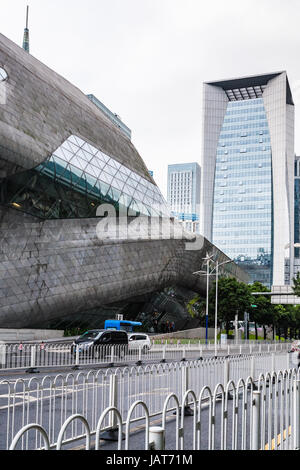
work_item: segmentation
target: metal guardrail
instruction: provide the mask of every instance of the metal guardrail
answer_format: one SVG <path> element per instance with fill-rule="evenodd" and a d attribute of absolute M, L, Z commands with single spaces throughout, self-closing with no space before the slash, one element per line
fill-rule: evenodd
<path fill-rule="evenodd" d="M 139 364 L 150 362 L 190 360 L 202 358 L 209 354 L 229 356 L 234 355 L 251 354 L 267 352 L 270 353 L 284 352 L 290 350 L 292 344 L 288 343 L 282 343 L 226 345 L 218 345 L 218 349 L 213 345 L 204 345 L 200 343 L 183 345 L 179 344 L 175 345 L 165 344 L 161 345 L 153 344 L 150 350 L 146 348 L 132 349 L 126 346 L 98 346 L 88 347 L 83 344 L 75 347 L 70 344 L 48 344 L 43 343 L 36 345 L 12 345 L 0 344 L 0 370 L 10 370 L 23 369 L 29 372 L 34 372 L 38 369 L 43 368 L 56 368 L 61 367 L 78 368 L 82 366 L 106 365 L 107 366 L 116 364 L 120 365 Z"/>
<path fill-rule="evenodd" d="M 205 359 L 197 361 L 186 361 L 110 369 L 74 372 L 65 375 L 47 376 L 43 377 L 35 376 L 30 379 L 20 378 L 14 381 L 3 380 L 0 384 L 0 449 L 6 449 L 18 431 L 24 426 L 33 422 L 46 429 L 51 446 L 57 442 L 58 430 L 70 415 L 79 414 L 86 417 L 92 430 L 95 431 L 99 417 L 107 407 L 118 408 L 124 425 L 129 409 L 136 400 L 145 402 L 152 419 L 158 416 L 163 408 L 165 397 L 171 393 L 175 393 L 180 402 L 187 390 L 191 389 L 198 395 L 204 386 L 214 389 L 220 383 L 225 387 L 228 382 L 242 380 L 246 381 L 249 376 L 258 381 L 260 375 L 269 370 L 276 371 L 289 369 L 289 355 L 285 353 L 265 353 L 253 355 Z M 131 420 L 137 423 L 144 419 L 140 409 L 135 409 Z M 105 426 L 110 430 L 113 426 L 109 416 Z M 79 425 L 76 421 L 71 428 L 75 431 Z M 76 437 L 81 435 L 75 432 Z M 23 442 L 24 449 L 27 444 Z"/>
<path fill-rule="evenodd" d="M 144 450 L 162 451 L 168 449 L 165 441 L 171 428 L 175 433 L 175 450 L 219 450 L 265 450 L 273 448 L 284 450 L 300 450 L 300 375 L 295 369 L 269 373 L 260 375 L 256 388 L 252 377 L 236 382 L 231 381 L 224 385 L 218 383 L 214 389 L 206 386 L 198 393 L 191 389 L 186 390 L 182 397 L 172 393 L 167 396 L 159 413 L 160 425 L 153 427 L 151 420 L 151 412 L 145 401 L 138 400 L 133 403 L 128 411 L 124 422 L 122 422 L 121 412 L 116 407 L 110 406 L 103 411 L 95 426 L 91 425 L 86 415 L 74 414 L 63 422 L 56 444 L 50 445 L 51 437 L 44 427 L 35 423 L 26 425 L 13 437 L 9 450 L 24 449 L 24 442 L 30 433 L 35 436 L 35 449 L 40 448 L 61 450 L 64 444 L 78 443 L 78 438 L 85 439 L 85 449 L 101 450 L 101 434 L 105 420 L 109 415 L 112 425 L 111 430 L 116 432 L 116 440 L 118 444 L 118 450 L 122 450 L 122 430 L 125 426 L 125 450 L 130 450 L 133 436 L 130 430 L 134 421 L 133 416 L 139 408 L 142 412 L 145 435 Z M 186 414 L 182 412 L 188 404 L 194 416 L 187 422 Z M 79 420 L 81 424 L 81 436 L 74 429 Z M 206 425 L 203 427 L 203 416 L 205 412 L 207 416 Z M 92 436 L 96 437 L 92 446 Z M 174 406 L 169 406 L 172 400 Z"/>

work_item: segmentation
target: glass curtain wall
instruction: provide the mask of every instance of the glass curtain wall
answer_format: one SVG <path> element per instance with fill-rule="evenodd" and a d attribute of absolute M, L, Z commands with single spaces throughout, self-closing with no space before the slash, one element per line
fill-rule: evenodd
<path fill-rule="evenodd" d="M 242 264 L 251 276 L 252 281 L 259 281 L 270 286 L 272 282 L 272 213 L 273 209 L 272 184 L 272 156 L 269 130 L 265 108 L 262 98 L 246 100 L 229 101 L 218 144 L 215 177 L 213 223 L 213 243 L 231 258 Z"/>
<path fill-rule="evenodd" d="M 45 219 L 84 218 L 96 217 L 97 208 L 104 203 L 113 204 L 118 215 L 122 208 L 131 211 L 130 215 L 163 216 L 169 216 L 169 212 L 165 201 L 158 187 L 120 163 L 76 136 L 70 136 L 54 153 L 51 157 L 36 168 L 5 179 L 1 184 L 1 203 L 30 214 Z"/>

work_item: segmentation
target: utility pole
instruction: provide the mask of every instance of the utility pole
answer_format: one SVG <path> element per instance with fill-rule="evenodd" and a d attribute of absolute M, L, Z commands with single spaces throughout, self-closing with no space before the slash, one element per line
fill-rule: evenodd
<path fill-rule="evenodd" d="M 235 343 L 238 344 L 238 314 L 236 314 L 235 317 Z"/>
<path fill-rule="evenodd" d="M 29 53 L 30 49 L 29 44 L 29 10 L 29 6 L 27 6 L 26 17 L 26 26 L 24 30 L 23 45 L 23 49 L 27 52 Z"/>
<path fill-rule="evenodd" d="M 208 257 L 208 253 L 207 256 L 207 286 L 206 303 L 206 346 L 208 343 L 208 320 L 209 298 L 209 266 L 210 260 Z"/>
<path fill-rule="evenodd" d="M 215 356 L 217 356 L 217 332 L 218 310 L 218 286 L 219 268 L 225 264 L 234 263 L 230 260 L 220 263 L 213 260 L 213 255 L 209 256 L 208 252 L 203 260 L 207 262 L 207 268 L 206 272 L 202 271 L 194 272 L 193 275 L 206 275 L 207 279 L 206 305 L 206 344 L 208 344 L 208 324 L 209 302 L 209 276 L 213 275 L 214 271 L 216 271 L 216 288 L 215 309 L 215 325 L 214 334 L 215 352 Z M 210 273 L 209 270 L 210 266 L 210 262 L 217 264 L 214 269 Z"/>
<path fill-rule="evenodd" d="M 219 268 L 222 266 L 234 262 L 231 260 L 227 260 L 229 261 L 224 261 L 226 262 L 219 263 L 219 261 L 216 261 L 216 268 L 215 266 L 216 272 L 216 289 L 215 308 L 215 357 L 217 357 L 217 332 L 218 312 L 218 284 L 219 272 Z"/>
<path fill-rule="evenodd" d="M 198 271 L 193 273 L 193 275 L 206 275 L 207 280 L 206 293 L 206 346 L 208 343 L 208 323 L 209 303 L 209 277 L 212 273 L 209 272 L 210 264 L 210 262 L 214 262 L 212 258 L 213 258 L 213 255 L 209 255 L 207 251 L 206 256 L 203 260 L 206 261 L 207 267 L 206 271 Z"/>

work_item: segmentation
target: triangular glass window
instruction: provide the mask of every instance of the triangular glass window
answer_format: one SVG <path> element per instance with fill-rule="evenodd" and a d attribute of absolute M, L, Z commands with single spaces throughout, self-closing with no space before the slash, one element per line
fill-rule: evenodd
<path fill-rule="evenodd" d="M 128 177 L 129 176 L 119 171 L 116 176 L 120 179 L 125 183 L 127 181 Z"/>
<path fill-rule="evenodd" d="M 77 152 L 79 149 L 79 147 L 71 142 L 70 141 L 66 141 L 63 145 L 63 149 L 64 148 L 68 149 L 72 154 L 77 153 Z"/>
<path fill-rule="evenodd" d="M 116 188 L 121 190 L 122 191 L 124 186 L 124 182 L 122 182 L 119 180 L 115 178 L 114 179 L 112 182 L 112 186 Z"/>
<path fill-rule="evenodd" d="M 83 159 L 88 162 L 92 160 L 93 156 L 89 153 L 81 149 L 79 149 L 76 155 L 78 157 Z"/>
<path fill-rule="evenodd" d="M 96 167 L 101 170 L 103 170 L 106 165 L 106 163 L 102 161 L 96 156 L 91 160 L 90 165 L 92 165 Z"/>
<path fill-rule="evenodd" d="M 110 165 L 114 168 L 118 169 L 118 167 L 114 159 L 111 158 L 109 162 L 109 166 Z"/>
<path fill-rule="evenodd" d="M 81 147 L 85 144 L 85 141 L 78 137 L 79 136 L 74 136 L 78 146 Z"/>
<path fill-rule="evenodd" d="M 82 148 L 84 151 L 92 155 L 94 155 L 94 151 L 93 153 L 92 148 L 88 143 L 85 143 Z"/>
<path fill-rule="evenodd" d="M 114 201 L 118 202 L 121 196 L 121 192 L 118 190 L 114 188 L 111 188 L 112 196 Z"/>
<path fill-rule="evenodd" d="M 78 145 L 78 143 L 76 137 L 73 135 L 71 135 L 67 140 L 67 141 L 72 143 L 76 145 L 77 147 Z"/>
<path fill-rule="evenodd" d="M 125 185 L 124 190 L 125 193 L 131 196 L 135 195 L 134 194 L 134 189 L 129 186 Z"/>
<path fill-rule="evenodd" d="M 100 169 L 94 167 L 93 165 L 89 164 L 88 164 L 85 171 L 98 179 L 101 173 L 102 172 L 98 170 Z"/>
<path fill-rule="evenodd" d="M 66 167 L 67 169 L 68 164 L 67 162 L 57 157 L 54 157 L 53 161 L 55 162 L 55 170 L 56 176 L 62 175 L 60 176 L 62 176 L 65 171 Z"/>
<path fill-rule="evenodd" d="M 115 176 L 117 172 L 117 169 L 110 166 L 110 164 L 107 164 L 105 168 L 105 171 L 110 174 L 110 175 Z"/>
<path fill-rule="evenodd" d="M 113 179 L 113 177 L 112 176 L 108 174 L 103 171 L 100 176 L 100 180 L 105 182 L 106 183 L 110 185 Z"/>
<path fill-rule="evenodd" d="M 53 155 L 58 157 L 66 161 L 70 161 L 73 155 L 71 152 L 66 153 L 68 152 L 66 150 L 65 153 L 62 147 L 59 147 L 53 154 Z"/>
<path fill-rule="evenodd" d="M 86 168 L 87 164 L 87 162 L 86 161 L 82 159 L 77 157 L 78 156 L 74 156 L 71 161 L 72 166 L 76 166 L 76 167 L 84 170 Z"/>
<path fill-rule="evenodd" d="M 92 176 L 87 173 L 85 175 L 87 183 L 87 187 L 88 191 L 92 189 L 95 185 L 97 181 L 97 179 L 96 178 Z"/>
<path fill-rule="evenodd" d="M 131 178 L 133 177 L 129 177 L 127 181 L 127 184 L 133 187 L 134 188 L 138 187 L 137 186 L 137 182 L 136 181 Z"/>
<path fill-rule="evenodd" d="M 83 173 L 84 172 L 80 169 L 76 167 L 71 164 L 69 165 L 70 169 L 70 170 L 72 174 L 72 176 L 75 175 L 77 177 L 81 177 Z"/>
<path fill-rule="evenodd" d="M 131 173 L 131 171 L 126 167 L 122 165 L 121 164 L 120 171 L 126 175 L 130 175 Z"/>
<path fill-rule="evenodd" d="M 131 174 L 131 178 L 138 182 L 139 182 L 141 178 L 139 177 L 138 176 L 136 173 L 132 172 Z"/>
<path fill-rule="evenodd" d="M 104 160 L 107 164 L 110 160 L 110 157 L 106 156 L 103 152 L 99 152 L 101 155 L 102 160 Z"/>
<path fill-rule="evenodd" d="M 140 191 L 136 190 L 135 193 L 134 197 L 138 200 L 141 201 L 142 201 L 144 196 Z"/>

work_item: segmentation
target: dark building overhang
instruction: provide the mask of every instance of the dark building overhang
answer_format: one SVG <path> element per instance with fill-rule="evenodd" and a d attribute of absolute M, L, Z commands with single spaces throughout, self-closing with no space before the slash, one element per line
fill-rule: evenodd
<path fill-rule="evenodd" d="M 238 78 L 236 79 L 230 79 L 218 81 L 205 82 L 205 84 L 216 86 L 222 88 L 226 93 L 229 101 L 236 101 L 240 100 L 253 99 L 257 98 L 262 97 L 264 90 L 270 81 L 285 72 L 283 71 L 272 73 Z M 294 104 L 288 78 L 287 79 L 287 92 L 286 103 L 291 105 L 295 105 Z"/>

